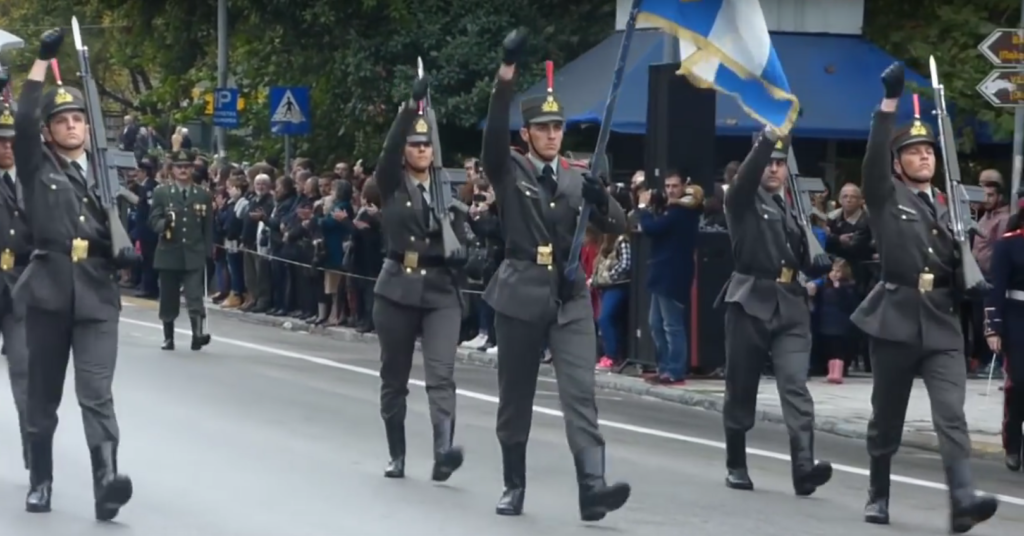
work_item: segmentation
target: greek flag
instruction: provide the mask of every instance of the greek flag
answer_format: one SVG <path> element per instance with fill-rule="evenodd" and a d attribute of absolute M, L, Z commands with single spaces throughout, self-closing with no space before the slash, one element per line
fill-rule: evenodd
<path fill-rule="evenodd" d="M 638 21 L 655 26 L 679 38 L 681 63 L 679 73 L 687 76 L 693 84 L 731 95 L 751 117 L 778 130 L 783 134 L 788 134 L 799 114 L 799 101 L 791 92 L 784 72 L 772 44 L 759 0 L 640 0 Z"/>

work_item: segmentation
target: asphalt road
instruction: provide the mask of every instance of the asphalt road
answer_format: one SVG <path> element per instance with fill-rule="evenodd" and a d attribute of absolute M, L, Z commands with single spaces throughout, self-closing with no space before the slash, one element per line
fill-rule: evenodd
<path fill-rule="evenodd" d="M 135 497 L 113 525 L 93 521 L 89 462 L 70 375 L 55 448 L 54 512 L 41 516 L 22 511 L 27 478 L 21 462 L 8 384 L 0 381 L 0 429 L 5 430 L 0 446 L 0 535 L 236 536 L 392 536 L 399 534 L 474 536 L 602 534 L 716 536 L 864 535 L 869 534 L 932 535 L 945 532 L 947 506 L 939 461 L 933 453 L 904 451 L 894 467 L 893 527 L 869 526 L 860 521 L 866 486 L 866 454 L 862 442 L 818 435 L 818 456 L 838 464 L 833 482 L 808 499 L 793 497 L 784 429 L 762 423 L 751 435 L 749 461 L 757 492 L 730 491 L 724 487 L 720 415 L 637 398 L 600 393 L 599 403 L 609 450 L 609 478 L 630 481 L 635 491 L 626 507 L 595 526 L 578 521 L 574 475 L 552 381 L 540 384 L 530 452 L 526 515 L 506 519 L 492 514 L 501 486 L 500 456 L 494 433 L 496 383 L 494 370 L 461 366 L 456 374 L 461 391 L 456 439 L 467 449 L 467 463 L 446 485 L 430 483 L 430 434 L 422 383 L 412 387 L 408 424 L 410 449 L 405 481 L 387 480 L 380 475 L 387 455 L 378 409 L 377 347 L 343 342 L 213 318 L 214 343 L 201 353 L 159 351 L 161 334 L 152 312 L 138 307 L 125 309 L 115 395 L 123 435 L 121 466 L 135 481 Z M 1024 474 L 1009 474 L 999 464 L 980 460 L 974 465 L 979 487 L 1005 496 L 998 517 L 971 533 L 1005 536 L 1024 527 Z"/>

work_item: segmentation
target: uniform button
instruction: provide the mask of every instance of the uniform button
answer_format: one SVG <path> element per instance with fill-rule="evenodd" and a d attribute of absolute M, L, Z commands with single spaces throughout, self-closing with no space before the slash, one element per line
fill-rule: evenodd
<path fill-rule="evenodd" d="M 79 219 L 81 222 L 85 222 L 86 219 L 84 215 L 80 215 Z"/>
<path fill-rule="evenodd" d="M 557 205 L 553 202 L 550 203 L 550 208 L 555 208 L 556 206 Z"/>
<path fill-rule="evenodd" d="M 938 229 L 932 229 L 932 234 L 934 235 L 938 235 Z"/>
<path fill-rule="evenodd" d="M 19 211 L 14 211 L 14 215 L 15 217 L 19 217 Z"/>
<path fill-rule="evenodd" d="M 416 237 L 414 236 L 410 236 L 410 240 L 411 242 L 415 242 L 416 241 Z"/>
<path fill-rule="evenodd" d="M 430 239 L 425 237 L 424 242 L 429 245 L 430 243 Z"/>
<path fill-rule="evenodd" d="M 907 218 L 907 216 L 905 215 L 901 215 L 901 219 L 906 220 Z"/>
<path fill-rule="evenodd" d="M 13 229 L 12 228 L 9 232 L 9 234 L 13 236 L 14 234 L 15 236 L 15 230 Z"/>
<path fill-rule="evenodd" d="M 421 269 L 420 272 L 421 275 L 426 275 L 427 273 L 428 272 L 424 269 Z"/>
<path fill-rule="evenodd" d="M 766 214 L 762 217 L 765 219 L 769 219 L 769 218 L 767 214 Z"/>
<path fill-rule="evenodd" d="M 412 269 L 408 268 L 405 269 L 406 273 L 412 273 Z"/>
<path fill-rule="evenodd" d="M 928 253 L 934 253 L 933 249 L 929 247 L 930 248 L 927 248 Z"/>
<path fill-rule="evenodd" d="M 83 202 L 86 203 L 90 202 L 88 201 L 90 200 L 86 197 L 87 198 L 83 198 Z"/>
<path fill-rule="evenodd" d="M 553 270 L 553 266 L 551 265 L 547 265 L 547 267 L 548 271 L 552 271 Z"/>
<path fill-rule="evenodd" d="M 56 190 L 56 185 L 50 185 L 51 190 Z"/>
<path fill-rule="evenodd" d="M 187 221 L 187 218 L 183 217 L 182 220 L 183 223 Z"/>
<path fill-rule="evenodd" d="M 407 201 L 406 204 L 407 207 L 411 207 L 412 205 L 411 201 Z"/>
<path fill-rule="evenodd" d="M 930 269 L 928 267 L 924 267 L 924 270 L 923 271 L 927 273 L 928 272 L 930 272 Z"/>

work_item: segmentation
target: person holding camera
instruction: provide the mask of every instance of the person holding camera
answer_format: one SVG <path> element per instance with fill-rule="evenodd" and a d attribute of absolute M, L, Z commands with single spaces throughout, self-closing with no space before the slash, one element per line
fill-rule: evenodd
<path fill-rule="evenodd" d="M 639 192 L 637 217 L 641 232 L 652 241 L 646 286 L 650 293 L 649 324 L 656 351 L 658 374 L 651 382 L 666 385 L 684 384 L 688 369 L 687 335 L 685 321 L 685 309 L 690 300 L 690 291 L 694 275 L 694 253 L 704 198 L 703 189 L 673 170 L 665 175 L 663 190 L 649 188 Z"/>
<path fill-rule="evenodd" d="M 484 243 L 480 260 L 480 278 L 484 289 L 490 281 L 504 257 L 504 242 L 497 207 L 494 203 L 494 192 L 482 171 L 478 169 L 473 187 L 468 223 L 473 234 Z M 479 301 L 479 329 L 477 337 L 464 343 L 465 347 L 480 351 L 497 352 L 496 334 L 494 327 L 494 309 L 484 300 Z M 466 266 L 468 275 L 473 263 Z M 479 161 L 474 160 L 474 166 L 479 167 Z"/>

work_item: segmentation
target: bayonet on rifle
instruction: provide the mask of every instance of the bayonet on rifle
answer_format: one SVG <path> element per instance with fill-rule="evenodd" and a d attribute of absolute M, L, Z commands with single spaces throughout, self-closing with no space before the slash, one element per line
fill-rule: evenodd
<path fill-rule="evenodd" d="M 118 264 L 128 264 L 134 262 L 137 258 L 134 247 L 121 220 L 117 204 L 117 195 L 121 189 L 118 169 L 133 169 L 137 168 L 134 154 L 109 148 L 106 134 L 103 113 L 96 84 L 91 71 L 88 49 L 83 43 L 79 24 L 76 17 L 72 17 L 73 36 L 80 66 L 80 75 L 89 127 L 88 137 L 90 153 L 89 162 L 90 172 L 96 183 L 101 203 L 107 214 L 110 228 L 112 247 L 112 256 Z"/>
<path fill-rule="evenodd" d="M 983 296 L 991 287 L 985 279 L 971 250 L 968 232 L 974 222 L 970 217 L 968 198 L 962 184 L 953 128 L 945 103 L 944 87 L 939 81 L 936 62 L 934 56 L 930 56 L 929 65 L 936 106 L 935 113 L 938 119 L 938 137 L 942 156 L 949 210 L 951 232 L 958 245 L 960 266 L 959 272 L 961 289 L 968 297 L 976 299 Z M 919 116 L 919 102 L 916 94 L 914 96 L 915 116 Z"/>

